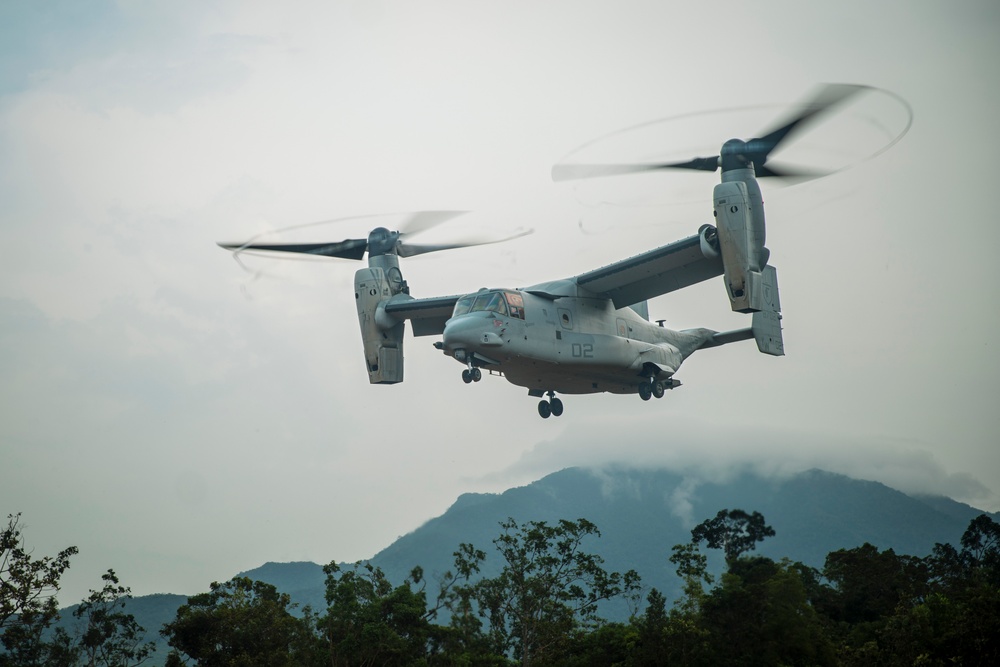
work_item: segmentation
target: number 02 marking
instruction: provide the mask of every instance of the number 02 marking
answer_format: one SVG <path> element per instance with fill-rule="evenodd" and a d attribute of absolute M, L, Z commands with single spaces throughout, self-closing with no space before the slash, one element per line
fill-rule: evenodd
<path fill-rule="evenodd" d="M 588 358 L 593 358 L 593 345 L 589 344 L 573 343 L 571 347 L 571 353 L 573 357 Z"/>

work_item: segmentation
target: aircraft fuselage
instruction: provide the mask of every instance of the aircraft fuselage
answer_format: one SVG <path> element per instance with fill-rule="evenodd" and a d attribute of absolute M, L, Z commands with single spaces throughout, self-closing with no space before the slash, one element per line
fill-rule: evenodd
<path fill-rule="evenodd" d="M 533 396 L 551 391 L 569 394 L 609 392 L 623 394 L 636 393 L 640 384 L 658 380 L 667 388 L 680 384 L 671 378 L 684 359 L 715 333 L 706 329 L 678 332 L 647 322 L 631 308 L 615 309 L 610 299 L 586 294 L 575 285 L 548 284 L 524 290 L 483 290 L 459 300 L 452 318 L 446 322 L 441 346 L 444 352 L 467 366 L 500 373 L 511 383 L 527 388 Z"/>

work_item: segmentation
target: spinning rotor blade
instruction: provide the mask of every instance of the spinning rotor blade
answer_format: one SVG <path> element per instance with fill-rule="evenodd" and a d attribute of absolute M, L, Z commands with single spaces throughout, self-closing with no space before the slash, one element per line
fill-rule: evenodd
<path fill-rule="evenodd" d="M 868 86 L 849 84 L 827 84 L 820 89 L 799 113 L 758 139 L 755 139 L 748 143 L 760 143 L 768 147 L 764 153 L 765 157 L 769 153 L 797 129 L 813 121 L 826 112 L 845 101 L 852 96 L 864 90 L 869 90 Z"/>
<path fill-rule="evenodd" d="M 768 164 L 767 166 L 755 167 L 755 174 L 757 178 L 766 177 L 770 177 L 779 178 L 791 181 L 800 182 L 816 179 L 829 175 L 834 172 L 819 171 L 802 169 L 793 167 L 775 166 Z"/>
<path fill-rule="evenodd" d="M 668 169 L 694 169 L 708 171 L 715 171 L 719 164 L 719 157 L 696 158 L 691 161 L 668 163 L 624 164 L 560 164 L 554 165 L 551 171 L 552 179 L 557 182 L 559 181 L 638 173 Z"/>
<path fill-rule="evenodd" d="M 522 237 L 533 233 L 533 230 L 528 230 L 504 238 L 480 241 L 473 241 L 460 243 L 444 244 L 414 244 L 401 241 L 396 245 L 397 253 L 400 257 L 409 257 L 439 251 L 499 243 Z"/>
<path fill-rule="evenodd" d="M 411 215 L 399 225 L 399 230 L 402 234 L 411 235 L 416 235 L 432 228 L 459 216 L 464 215 L 468 211 L 420 211 Z"/>
<path fill-rule="evenodd" d="M 217 243 L 220 247 L 237 252 L 248 251 L 246 250 L 298 253 L 357 260 L 362 260 L 368 245 L 367 239 L 349 239 L 341 242 L 328 243 L 294 244 L 229 244 Z"/>
<path fill-rule="evenodd" d="M 739 168 L 749 162 L 753 163 L 757 177 L 774 177 L 795 180 L 806 180 L 827 174 L 787 168 L 771 168 L 765 167 L 769 155 L 790 136 L 854 95 L 870 88 L 866 86 L 846 84 L 831 84 L 823 87 L 796 114 L 762 136 L 748 141 L 730 140 L 723 146 L 722 155 L 711 157 L 697 157 L 687 161 L 664 163 L 608 164 L 558 164 L 552 167 L 552 179 L 558 181 L 638 173 L 671 169 L 683 169 L 715 172 L 721 165 L 725 170 Z"/>

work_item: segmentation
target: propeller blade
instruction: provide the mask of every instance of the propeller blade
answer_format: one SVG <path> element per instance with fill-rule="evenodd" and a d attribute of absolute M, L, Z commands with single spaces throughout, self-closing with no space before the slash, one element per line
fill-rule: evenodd
<path fill-rule="evenodd" d="M 218 243 L 220 247 L 237 252 L 242 252 L 247 250 L 298 253 L 357 260 L 363 259 L 368 244 L 366 239 L 349 239 L 341 242 L 327 243 L 293 244 L 228 244 Z"/>
<path fill-rule="evenodd" d="M 554 182 L 609 176 L 639 173 L 669 169 L 693 169 L 709 171 L 715 171 L 718 166 L 718 156 L 709 158 L 696 158 L 690 161 L 674 163 L 620 164 L 557 164 L 552 167 L 551 176 Z"/>
<path fill-rule="evenodd" d="M 819 178 L 830 175 L 833 172 L 815 171 L 768 164 L 760 167 L 755 167 L 755 174 L 757 178 L 766 177 L 771 177 L 778 178 L 794 182 L 802 182 Z"/>
<path fill-rule="evenodd" d="M 416 235 L 457 217 L 466 214 L 468 211 L 419 211 L 411 215 L 399 225 L 398 229 L 401 233 L 409 235 Z"/>
<path fill-rule="evenodd" d="M 534 230 L 529 229 L 504 238 L 479 241 L 472 241 L 459 243 L 443 244 L 414 244 L 401 241 L 397 244 L 397 254 L 401 257 L 409 257 L 438 251 L 455 249 L 500 243 L 522 237 L 533 233 Z"/>
<path fill-rule="evenodd" d="M 689 161 L 660 165 L 661 168 L 686 169 L 699 170 L 713 172 L 717 170 L 719 166 L 719 156 L 701 157 L 695 158 Z"/>
<path fill-rule="evenodd" d="M 750 142 L 755 145 L 758 141 L 765 146 L 763 153 L 764 158 L 786 139 L 791 134 L 812 122 L 825 113 L 844 102 L 851 97 L 869 88 L 868 86 L 849 84 L 827 84 L 820 89 L 804 107 L 801 111 L 761 137 Z"/>
<path fill-rule="evenodd" d="M 639 173 L 672 169 L 685 169 L 715 172 L 724 161 L 727 169 L 737 169 L 752 161 L 757 176 L 777 177 L 793 180 L 806 180 L 828 175 L 824 173 L 799 171 L 789 168 L 779 168 L 769 169 L 764 166 L 770 154 L 784 141 L 825 114 L 861 92 L 871 90 L 868 86 L 849 84 L 829 84 L 822 87 L 793 115 L 759 137 L 748 141 L 731 140 L 723 146 L 722 156 L 698 157 L 682 162 L 663 163 L 609 164 L 558 164 L 552 167 L 552 180 L 561 181 Z"/>

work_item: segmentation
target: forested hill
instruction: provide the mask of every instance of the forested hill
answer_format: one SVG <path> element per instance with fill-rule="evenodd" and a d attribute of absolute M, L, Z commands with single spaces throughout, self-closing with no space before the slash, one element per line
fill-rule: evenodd
<path fill-rule="evenodd" d="M 597 525 L 603 537 L 586 546 L 605 558 L 608 570 L 637 570 L 645 584 L 669 593 L 678 590 L 680 583 L 667 559 L 674 545 L 691 541 L 690 528 L 726 508 L 761 512 L 777 534 L 761 543 L 758 552 L 776 559 L 786 557 L 821 569 L 827 553 L 868 543 L 903 554 L 926 556 L 937 542 L 957 544 L 969 521 L 983 512 L 946 498 L 911 497 L 877 482 L 855 480 L 845 476 L 814 470 L 783 479 L 771 479 L 747 473 L 721 482 L 699 482 L 673 472 L 618 469 L 599 471 L 574 468 L 557 472 L 524 487 L 514 488 L 500 494 L 464 494 L 443 514 L 399 539 L 371 559 L 394 581 L 401 581 L 414 565 L 420 565 L 431 578 L 451 567 L 453 551 L 464 541 L 487 551 L 499 531 L 498 523 L 510 516 L 519 521 L 585 518 Z M 499 565 L 496 558 L 488 558 L 483 573 L 492 577 Z M 722 568 L 721 556 L 714 565 Z"/>
<path fill-rule="evenodd" d="M 746 473 L 724 481 L 700 482 L 673 472 L 626 469 L 595 471 L 577 468 L 559 471 L 533 483 L 498 494 L 464 494 L 447 511 L 394 542 L 371 559 L 395 585 L 402 582 L 414 566 L 422 566 L 431 591 L 437 578 L 452 567 L 454 551 L 463 543 L 471 543 L 488 554 L 481 574 L 492 578 L 502 567 L 491 543 L 502 532 L 499 523 L 511 516 L 518 522 L 584 518 L 597 525 L 602 538 L 588 537 L 583 548 L 604 558 L 607 571 L 637 570 L 645 589 L 655 587 L 666 594 L 668 601 L 678 599 L 681 583 L 668 559 L 673 546 L 691 541 L 691 528 L 726 508 L 760 512 L 777 533 L 758 545 L 758 553 L 776 559 L 786 558 L 822 569 L 827 553 L 870 543 L 882 549 L 892 548 L 898 554 L 928 556 L 936 542 L 957 544 L 970 521 L 982 512 L 971 507 L 942 497 L 912 497 L 876 482 L 858 480 L 817 470 L 777 480 Z M 318 563 L 269 563 L 240 575 L 272 584 L 301 606 L 310 605 L 315 610 L 325 610 L 323 571 Z M 184 599 L 178 596 L 150 596 L 131 599 L 128 609 L 156 640 L 162 623 L 170 621 Z M 613 620 L 625 620 L 626 607 L 610 607 L 601 612 Z M 724 568 L 721 555 L 709 550 L 709 567 L 717 572 Z M 152 664 L 159 664 L 165 652 L 162 640 Z M 231 575 L 220 573 L 220 581 Z"/>
<path fill-rule="evenodd" d="M 679 590 L 680 582 L 668 560 L 672 546 L 690 541 L 690 528 L 726 508 L 761 512 L 777 534 L 760 544 L 757 552 L 775 559 L 786 557 L 821 569 L 827 553 L 868 543 L 903 554 L 926 556 L 937 542 L 957 544 L 969 521 L 983 512 L 947 498 L 910 496 L 878 483 L 815 470 L 778 480 L 747 473 L 719 482 L 699 482 L 670 471 L 622 469 L 595 471 L 575 467 L 559 471 L 533 483 L 498 494 L 463 494 L 445 513 L 395 541 L 371 559 L 393 582 L 400 582 L 419 564 L 431 580 L 452 567 L 452 554 L 464 541 L 488 552 L 500 531 L 499 522 L 513 516 L 518 522 L 585 518 L 597 525 L 602 535 L 586 547 L 605 558 L 608 570 L 637 570 L 646 585 L 670 594 Z M 240 575 L 265 581 L 292 595 L 296 602 L 323 608 L 323 579 L 322 567 L 313 563 L 270 563 Z M 497 558 L 488 557 L 482 574 L 494 576 L 500 565 Z M 716 570 L 722 569 L 722 557 L 710 553 L 710 561 Z"/>
<path fill-rule="evenodd" d="M 519 522 L 585 518 L 598 526 L 602 536 L 586 546 L 603 557 L 609 570 L 637 570 L 645 585 L 671 594 L 679 590 L 680 582 L 668 560 L 672 546 L 691 541 L 691 528 L 725 508 L 760 512 L 777 533 L 760 544 L 757 552 L 775 559 L 788 558 L 822 569 L 827 553 L 868 543 L 903 554 L 926 556 L 937 542 L 957 544 L 967 526 L 982 511 L 946 498 L 909 496 L 877 482 L 868 482 L 817 470 L 775 480 L 747 473 L 722 482 L 699 482 L 670 471 L 622 469 L 595 471 L 579 468 L 558 471 L 538 481 L 497 494 L 465 493 L 445 512 L 389 545 L 370 559 L 394 582 L 401 582 L 417 564 L 431 580 L 452 567 L 452 554 L 463 541 L 489 552 L 504 520 L 511 516 Z M 323 569 L 315 563 L 270 563 L 240 575 L 267 582 L 290 594 L 297 603 L 323 608 Z M 488 556 L 482 574 L 492 577 L 499 568 L 498 558 Z M 723 568 L 721 555 L 709 554 L 715 570 Z"/>

